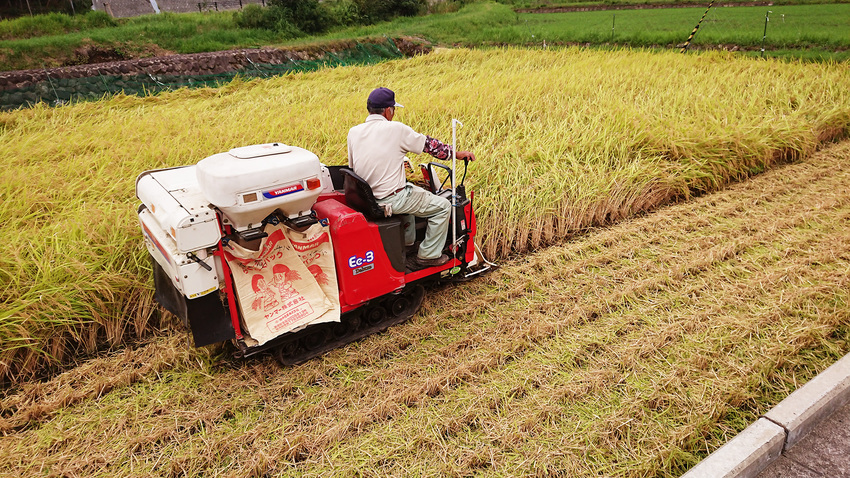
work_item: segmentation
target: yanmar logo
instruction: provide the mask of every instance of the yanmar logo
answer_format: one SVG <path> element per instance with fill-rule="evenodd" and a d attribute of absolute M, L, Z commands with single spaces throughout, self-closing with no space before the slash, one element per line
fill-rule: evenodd
<path fill-rule="evenodd" d="M 313 241 L 305 243 L 300 242 L 292 241 L 291 242 L 294 248 L 298 252 L 303 252 L 308 250 L 313 249 L 324 243 L 329 242 L 329 236 L 323 233 L 321 237 Z"/>
<path fill-rule="evenodd" d="M 267 191 L 263 191 L 263 195 L 266 199 L 270 199 L 294 193 L 304 190 L 303 186 L 299 183 Z"/>

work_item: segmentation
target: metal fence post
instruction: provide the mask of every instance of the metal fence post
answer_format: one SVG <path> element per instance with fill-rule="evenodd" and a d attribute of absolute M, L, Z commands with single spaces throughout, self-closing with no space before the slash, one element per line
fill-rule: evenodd
<path fill-rule="evenodd" d="M 766 33 L 769 20 L 769 14 L 773 12 L 769 10 L 766 12 L 765 19 L 764 30 L 761 48 L 761 58 L 764 58 Z"/>

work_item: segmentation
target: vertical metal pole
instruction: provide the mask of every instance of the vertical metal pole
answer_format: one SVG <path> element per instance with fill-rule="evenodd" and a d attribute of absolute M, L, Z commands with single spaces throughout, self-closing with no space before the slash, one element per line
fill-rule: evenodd
<path fill-rule="evenodd" d="M 54 103 L 56 105 L 60 104 L 60 99 L 50 76 L 45 66 L 43 64 L 43 68 L 45 71 L 45 75 L 52 90 L 55 98 Z"/>
<path fill-rule="evenodd" d="M 765 43 L 767 27 L 769 20 L 769 14 L 773 12 L 769 10 L 766 12 L 765 20 L 763 38 L 761 48 L 761 58 L 765 57 L 764 56 L 765 48 Z"/>
<path fill-rule="evenodd" d="M 456 209 L 457 202 L 456 193 L 456 155 L 457 151 L 456 140 L 456 133 L 457 125 L 464 126 L 461 122 L 456 119 L 452 119 L 452 199 L 451 203 L 452 221 L 452 250 L 456 255 L 457 245 Z"/>
<path fill-rule="evenodd" d="M 612 21 L 611 41 L 613 43 L 614 36 L 615 22 L 616 14 L 613 14 Z"/>

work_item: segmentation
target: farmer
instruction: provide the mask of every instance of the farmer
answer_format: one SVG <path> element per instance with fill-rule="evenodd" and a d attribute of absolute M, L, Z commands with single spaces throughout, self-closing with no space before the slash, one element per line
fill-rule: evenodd
<path fill-rule="evenodd" d="M 414 269 L 443 265 L 449 261 L 449 257 L 441 252 L 445 243 L 450 220 L 451 208 L 450 202 L 406 181 L 405 166 L 406 153 L 426 153 L 438 159 L 444 160 L 452 157 L 452 147 L 426 135 L 418 133 L 404 123 L 392 122 L 396 107 L 404 107 L 395 101 L 394 91 L 381 87 L 372 91 L 367 100 L 367 108 L 369 115 L 363 123 L 351 128 L 347 136 L 348 152 L 348 166 L 371 186 L 373 193 L 379 204 L 388 205 L 393 214 L 407 215 L 404 221 L 406 246 L 413 245 L 415 238 L 414 216 L 428 219 L 425 237 L 412 261 Z M 464 160 L 475 160 L 474 154 L 467 151 L 457 151 L 456 158 Z"/>

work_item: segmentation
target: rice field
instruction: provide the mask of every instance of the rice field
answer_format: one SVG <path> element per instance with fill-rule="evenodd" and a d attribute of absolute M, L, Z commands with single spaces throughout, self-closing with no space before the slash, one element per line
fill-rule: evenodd
<path fill-rule="evenodd" d="M 850 142 L 844 141 L 799 161 L 714 193 L 603 229 L 594 229 L 571 241 L 507 261 L 501 269 L 474 282 L 430 291 L 424 310 L 409 322 L 300 366 L 282 369 L 269 357 L 239 362 L 216 350 L 187 348 L 185 335 L 172 329 L 142 345 L 92 359 L 43 383 L 30 383 L 0 399 L 0 474 L 15 476 L 466 476 L 677 477 L 850 349 L 850 233 L 844 225 L 850 217 Z"/>
<path fill-rule="evenodd" d="M 845 65 L 754 61 L 721 54 L 677 55 L 625 50 L 605 53 L 574 49 L 539 51 L 515 49 L 481 51 L 463 49 L 368 67 L 347 67 L 266 80 L 233 83 L 218 89 L 186 90 L 148 98 L 122 97 L 52 109 L 40 107 L 0 115 L 0 167 L 0 219 L 8 233 L 0 248 L 0 376 L 14 383 L 98 351 L 113 348 L 164 326 L 152 303 L 150 273 L 135 216 L 134 179 L 142 170 L 194 163 L 209 155 L 241 145 L 277 141 L 312 149 L 327 165 L 344 163 L 346 131 L 365 117 L 365 96 L 377 85 L 389 86 L 406 107 L 396 117 L 421 132 L 449 141 L 451 118 L 462 120 L 458 146 L 477 153 L 467 184 L 475 191 L 481 243 L 489 257 L 499 259 L 557 243 L 596 226 L 614 223 L 669 203 L 713 191 L 778 164 L 810 155 L 825 140 L 846 135 L 850 121 L 850 69 Z"/>

